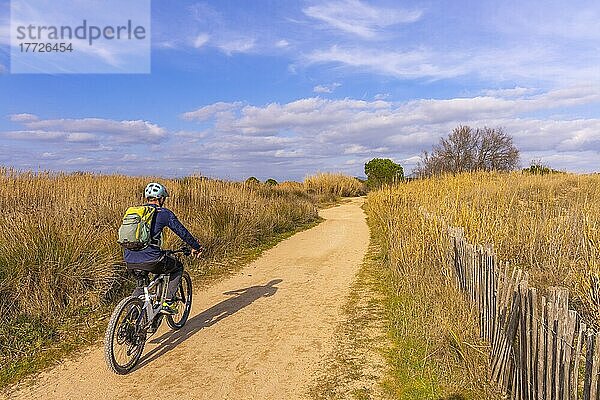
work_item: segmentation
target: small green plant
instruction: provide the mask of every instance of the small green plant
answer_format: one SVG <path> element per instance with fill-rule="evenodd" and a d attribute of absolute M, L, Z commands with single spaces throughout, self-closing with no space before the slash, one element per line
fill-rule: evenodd
<path fill-rule="evenodd" d="M 270 178 L 265 181 L 266 186 L 267 185 L 274 186 L 278 185 L 278 182 L 274 179 Z"/>
<path fill-rule="evenodd" d="M 525 168 L 521 171 L 524 173 L 528 173 L 536 175 L 540 175 L 557 174 L 564 173 L 564 172 L 553 169 L 546 164 L 539 160 L 533 160 L 528 168 Z"/>
<path fill-rule="evenodd" d="M 260 183 L 260 182 L 256 177 L 252 176 L 248 178 L 247 178 L 245 182 L 245 184 L 250 185 L 256 185 Z"/>
<path fill-rule="evenodd" d="M 391 184 L 402 181 L 404 178 L 404 174 L 403 167 L 389 159 L 374 158 L 365 164 L 364 171 L 368 178 L 367 181 L 367 186 L 371 189 L 375 189 L 387 184 Z"/>

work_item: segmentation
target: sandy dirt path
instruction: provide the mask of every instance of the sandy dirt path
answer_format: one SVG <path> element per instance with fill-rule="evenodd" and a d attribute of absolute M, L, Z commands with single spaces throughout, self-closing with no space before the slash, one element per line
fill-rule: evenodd
<path fill-rule="evenodd" d="M 44 399 L 131 399 L 165 397 L 180 399 L 294 399 L 306 397 L 307 388 L 313 381 L 319 364 L 333 349 L 334 329 L 342 320 L 341 308 L 349 294 L 350 286 L 368 247 L 369 233 L 361 207 L 363 199 L 354 199 L 349 203 L 321 211 L 324 222 L 314 228 L 297 234 L 283 241 L 235 275 L 195 294 L 191 316 L 185 327 L 178 332 L 170 332 L 165 325 L 149 340 L 137 370 L 126 376 L 117 376 L 108 372 L 101 347 L 93 348 L 74 360 L 67 361 L 38 377 L 34 385 L 15 393 L 9 398 Z"/>

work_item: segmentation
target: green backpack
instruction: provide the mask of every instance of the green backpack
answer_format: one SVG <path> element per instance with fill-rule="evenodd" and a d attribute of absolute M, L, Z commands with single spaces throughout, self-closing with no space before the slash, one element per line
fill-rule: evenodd
<path fill-rule="evenodd" d="M 142 250 L 152 243 L 151 230 L 152 221 L 156 212 L 156 208 L 151 206 L 137 206 L 135 207 L 129 207 L 126 211 L 122 222 L 118 232 L 118 238 L 117 242 L 123 247 L 130 250 Z"/>

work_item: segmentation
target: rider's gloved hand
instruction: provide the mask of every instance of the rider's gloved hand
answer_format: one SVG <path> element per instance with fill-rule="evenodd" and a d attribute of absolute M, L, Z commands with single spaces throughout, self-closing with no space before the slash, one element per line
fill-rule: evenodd
<path fill-rule="evenodd" d="M 201 247 L 200 249 L 196 250 L 197 249 L 192 249 L 191 254 L 192 256 L 196 258 L 200 258 L 202 254 L 203 250 Z"/>

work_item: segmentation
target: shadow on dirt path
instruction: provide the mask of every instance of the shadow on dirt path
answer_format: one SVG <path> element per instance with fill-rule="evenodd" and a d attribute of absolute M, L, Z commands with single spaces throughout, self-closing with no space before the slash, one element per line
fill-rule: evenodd
<path fill-rule="evenodd" d="M 275 286 L 283 281 L 282 279 L 274 279 L 264 285 L 258 285 L 226 292 L 222 294 L 233 296 L 211 307 L 189 319 L 183 328 L 177 331 L 168 331 L 161 336 L 150 341 L 153 344 L 158 344 L 158 346 L 146 354 L 140 361 L 139 366 L 135 369 L 140 369 L 162 356 L 182 343 L 204 328 L 212 326 L 227 317 L 232 315 L 251 304 L 260 298 L 273 296 L 279 289 Z"/>

